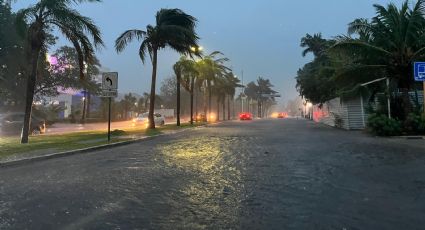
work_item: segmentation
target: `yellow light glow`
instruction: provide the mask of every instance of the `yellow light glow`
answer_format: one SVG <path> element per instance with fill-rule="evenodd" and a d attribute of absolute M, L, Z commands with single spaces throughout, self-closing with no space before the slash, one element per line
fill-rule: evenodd
<path fill-rule="evenodd" d="M 272 118 L 277 118 L 278 117 L 278 113 L 277 112 L 273 112 L 275 113 L 272 113 L 271 117 L 272 115 Z"/>
<path fill-rule="evenodd" d="M 211 113 L 209 117 L 210 122 L 212 122 L 216 121 L 216 116 L 217 118 L 216 114 L 212 113 Z"/>
<path fill-rule="evenodd" d="M 308 102 L 307 105 L 308 108 L 310 108 L 314 105 L 312 103 Z"/>

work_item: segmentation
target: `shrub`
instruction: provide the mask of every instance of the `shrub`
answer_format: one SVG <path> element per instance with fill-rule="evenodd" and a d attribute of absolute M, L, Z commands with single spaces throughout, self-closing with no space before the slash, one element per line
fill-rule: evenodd
<path fill-rule="evenodd" d="M 379 136 L 393 136 L 400 135 L 402 130 L 401 126 L 401 122 L 395 119 L 389 118 L 385 115 L 381 114 L 371 114 L 368 119 L 368 123 L 367 124 L 370 131 L 375 134 Z"/>
<path fill-rule="evenodd" d="M 112 131 L 111 130 L 111 135 L 114 136 L 123 136 L 127 134 L 125 131 L 117 129 L 116 129 Z"/>
<path fill-rule="evenodd" d="M 413 113 L 410 113 L 404 122 L 404 127 L 405 131 L 409 134 L 425 134 L 425 116 Z"/>

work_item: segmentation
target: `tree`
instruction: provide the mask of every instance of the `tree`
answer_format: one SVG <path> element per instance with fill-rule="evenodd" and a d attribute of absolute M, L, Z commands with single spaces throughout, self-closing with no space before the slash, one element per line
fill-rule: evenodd
<path fill-rule="evenodd" d="M 257 102 L 257 115 L 258 117 L 262 117 L 264 111 L 268 105 L 270 105 L 274 104 L 274 98 L 265 95 L 273 95 L 277 93 L 277 92 L 272 89 L 273 85 L 271 83 L 269 79 L 265 79 L 265 78 L 260 77 L 255 81 L 257 82 L 251 82 L 247 84 L 244 91 L 245 95 L 250 99 L 258 101 Z M 265 107 L 263 106 L 266 105 Z"/>
<path fill-rule="evenodd" d="M 190 96 L 190 124 L 193 125 L 194 111 L 194 100 L 195 86 L 196 78 L 197 80 L 199 74 L 198 69 L 198 65 L 196 61 L 185 59 L 183 64 L 182 65 L 182 71 L 183 77 L 181 83 L 185 90 L 189 92 Z"/>
<path fill-rule="evenodd" d="M 32 108 L 34 96 L 34 92 L 37 79 L 37 69 L 40 57 L 42 57 L 43 51 L 48 47 L 48 31 L 55 27 L 64 36 L 72 43 L 78 54 L 78 64 L 80 71 L 80 78 L 84 79 L 84 61 L 91 64 L 94 54 L 94 49 L 103 45 L 100 31 L 90 18 L 83 16 L 70 7 L 71 3 L 79 3 L 87 1 L 96 2 L 100 0 L 39 0 L 36 4 L 21 10 L 17 14 L 17 22 L 18 30 L 27 37 L 27 41 L 26 48 L 28 56 L 28 63 L 29 69 L 26 95 L 24 124 L 22 134 L 21 143 L 28 143 L 28 138 Z M 91 37 L 92 41 L 88 38 Z"/>
<path fill-rule="evenodd" d="M 323 39 L 321 33 L 317 33 L 319 34 L 314 34 L 313 36 L 309 34 L 305 34 L 307 35 L 301 39 L 301 48 L 305 48 L 302 53 L 303 58 L 304 57 L 309 53 L 313 53 L 314 56 L 317 57 L 323 54 L 326 50 L 326 43 L 329 42 L 325 39 Z"/>
<path fill-rule="evenodd" d="M 57 89 L 66 89 L 71 88 L 77 90 L 83 89 L 83 106 L 81 120 L 84 124 L 85 118 L 89 116 L 90 111 L 91 95 L 92 93 L 96 94 L 100 92 L 100 85 L 94 81 L 93 77 L 99 74 L 100 63 L 94 55 L 91 63 L 84 63 L 84 72 L 86 76 L 82 79 L 78 77 L 79 73 L 78 64 L 78 54 L 75 48 L 67 46 L 59 47 L 50 58 L 49 69 L 50 75 L 41 75 L 42 77 L 40 87 L 36 89 L 36 95 L 39 89 L 43 88 L 52 90 L 52 96 L 59 93 Z"/>
<path fill-rule="evenodd" d="M 314 60 L 308 63 L 302 68 L 298 70 L 296 78 L 297 82 L 296 86 L 299 93 L 313 103 L 323 103 L 337 96 L 335 81 L 334 77 L 335 73 L 334 66 L 335 63 L 329 55 L 328 50 L 335 42 L 332 40 L 323 39 L 320 33 L 312 36 L 308 34 L 301 39 L 301 47 L 305 48 L 302 54 L 304 56 L 311 52 L 314 56 Z"/>
<path fill-rule="evenodd" d="M 232 72 L 228 72 L 224 77 L 226 83 L 224 87 L 225 87 L 224 91 L 227 96 L 228 117 L 228 121 L 229 120 L 231 119 L 230 110 L 230 99 L 234 100 L 234 97 L 236 92 L 236 88 L 238 87 L 242 87 L 244 86 L 240 84 L 239 85 L 240 81 Z"/>
<path fill-rule="evenodd" d="M 412 9 L 409 6 L 409 1 L 406 0 L 399 9 L 394 3 L 385 6 L 374 4 L 376 15 L 371 20 L 363 19 L 358 19 L 349 24 L 349 34 L 358 35 L 354 38 L 345 36 L 340 36 L 337 44 L 331 49 L 336 52 L 342 52 L 349 57 L 351 61 L 349 66 L 345 68 L 345 72 L 346 76 L 352 76 L 349 73 L 355 72 L 359 75 L 364 75 L 371 74 L 389 77 L 394 82 L 402 92 L 404 113 L 404 118 L 411 110 L 411 106 L 409 92 L 415 84 L 412 74 L 412 65 L 414 61 L 424 59 L 425 57 L 425 0 L 418 0 Z"/>
<path fill-rule="evenodd" d="M 181 97 L 180 92 L 181 84 L 190 94 L 191 114 L 190 123 L 193 124 L 193 94 L 194 82 L 198 74 L 196 67 L 196 62 L 192 60 L 188 59 L 184 56 L 182 56 L 179 61 L 174 64 L 173 69 L 176 76 L 177 102 L 177 126 L 180 126 L 180 109 Z"/>
<path fill-rule="evenodd" d="M 124 95 L 124 99 L 120 102 L 124 115 L 124 119 L 127 120 L 128 118 L 128 112 L 134 109 L 135 109 L 137 100 L 138 99 L 131 94 L 131 93 Z"/>
<path fill-rule="evenodd" d="M 224 54 L 218 51 L 215 51 L 210 54 L 202 58 L 198 63 L 198 67 L 197 67 L 199 74 L 198 79 L 198 83 L 203 84 L 204 92 L 204 112 L 208 119 L 211 111 L 212 91 L 212 87 L 216 78 L 221 77 L 229 71 L 231 71 L 230 68 L 226 67 L 225 64 L 230 59 L 223 57 L 216 57 Z M 207 109 L 207 100 L 208 102 L 208 112 Z"/>
<path fill-rule="evenodd" d="M 122 35 L 117 38 L 115 46 L 116 50 L 118 53 L 122 52 L 129 42 L 135 39 L 142 41 L 139 50 L 139 56 L 144 64 L 146 55 L 149 54 L 152 61 L 152 72 L 151 93 L 149 113 L 150 128 L 155 129 L 154 114 L 156 83 L 157 61 L 157 55 L 159 50 L 168 47 L 182 54 L 190 54 L 191 52 L 190 47 L 197 46 L 198 37 L 195 31 L 196 22 L 196 18 L 185 13 L 179 9 L 162 9 L 156 13 L 156 26 L 148 25 L 146 31 L 140 30 L 127 30 Z"/>
<path fill-rule="evenodd" d="M 23 48 L 25 40 L 19 36 L 16 30 L 16 14 L 12 13 L 11 9 L 9 4 L 5 4 L 4 0 L 0 0 L 0 97 L 4 101 L 19 107 L 23 104 L 22 99 L 22 95 L 26 93 L 22 89 L 22 85 L 25 84 L 24 70 L 25 64 L 25 53 Z M 0 103 L 1 106 L 4 103 Z"/>

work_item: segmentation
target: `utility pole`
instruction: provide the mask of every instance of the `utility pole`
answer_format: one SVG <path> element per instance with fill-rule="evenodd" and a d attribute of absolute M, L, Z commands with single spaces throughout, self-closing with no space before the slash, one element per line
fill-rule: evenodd
<path fill-rule="evenodd" d="M 244 91 L 245 87 L 244 82 L 244 73 L 242 69 L 241 73 L 242 83 L 243 88 L 242 89 L 241 105 L 241 112 L 242 112 L 246 111 L 244 109 L 244 107 L 245 94 Z"/>

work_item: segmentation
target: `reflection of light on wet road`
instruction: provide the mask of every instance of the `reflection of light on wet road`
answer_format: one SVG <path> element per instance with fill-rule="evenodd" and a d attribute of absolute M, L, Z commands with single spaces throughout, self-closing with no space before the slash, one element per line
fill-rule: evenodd
<path fill-rule="evenodd" d="M 182 171 L 186 174 L 192 175 L 190 180 L 185 180 L 181 187 L 180 192 L 184 194 L 185 201 L 180 201 L 180 203 L 190 204 L 189 207 L 201 218 L 205 218 L 205 222 L 221 219 L 228 221 L 236 221 L 235 211 L 239 210 L 241 193 L 240 184 L 240 171 L 234 166 L 235 160 L 235 155 L 231 153 L 229 148 L 233 144 L 228 140 L 217 137 L 200 137 L 172 143 L 159 148 L 163 156 L 163 160 L 168 166 Z M 181 212 L 174 215 L 181 215 Z"/>

